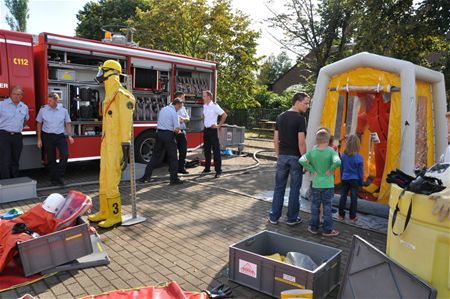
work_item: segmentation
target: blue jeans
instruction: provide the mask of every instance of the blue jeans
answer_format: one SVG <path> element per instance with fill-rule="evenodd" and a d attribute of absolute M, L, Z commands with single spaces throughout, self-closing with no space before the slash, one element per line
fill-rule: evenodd
<path fill-rule="evenodd" d="M 332 207 L 332 200 L 334 196 L 334 188 L 316 188 L 312 187 L 312 195 L 311 216 L 310 225 L 313 231 L 317 231 L 319 226 L 320 208 L 320 204 L 323 203 L 323 230 L 325 233 L 329 233 L 333 230 Z"/>
<path fill-rule="evenodd" d="M 298 161 L 300 157 L 288 155 L 279 155 L 277 162 L 277 168 L 276 173 L 274 194 L 272 203 L 272 207 L 269 213 L 270 220 L 276 221 L 281 217 L 284 200 L 285 189 L 289 175 L 290 175 L 290 191 L 288 204 L 287 219 L 288 222 L 295 222 L 299 216 L 300 202 L 300 189 L 302 181 L 302 177 L 303 173 L 302 168 Z"/>

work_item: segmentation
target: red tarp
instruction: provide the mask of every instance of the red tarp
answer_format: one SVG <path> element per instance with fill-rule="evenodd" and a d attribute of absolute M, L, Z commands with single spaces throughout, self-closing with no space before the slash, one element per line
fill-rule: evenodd
<path fill-rule="evenodd" d="M 126 290 L 119 290 L 97 295 L 92 295 L 81 298 L 83 299 L 209 299 L 208 295 L 205 293 L 191 292 L 187 292 L 183 291 L 179 285 L 175 282 L 170 282 L 167 286 L 163 287 L 147 287 L 138 289 Z"/>
<path fill-rule="evenodd" d="M 22 265 L 20 263 L 17 259 L 12 259 L 5 268 L 3 272 L 0 273 L 0 292 L 30 284 L 47 277 L 53 275 L 53 274 L 42 275 L 40 274 L 33 275 L 29 277 L 25 277 L 23 271 Z M 1 298 L 1 293 L 0 296 Z"/>

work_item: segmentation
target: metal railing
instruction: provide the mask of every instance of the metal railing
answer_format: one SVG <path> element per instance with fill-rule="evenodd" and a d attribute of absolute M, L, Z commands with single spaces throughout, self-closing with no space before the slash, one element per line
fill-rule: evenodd
<path fill-rule="evenodd" d="M 281 113 L 287 109 L 285 108 L 266 109 L 258 108 L 252 108 L 250 109 L 238 109 L 231 111 L 228 115 L 227 119 L 227 123 L 230 124 L 247 127 L 245 128 L 249 129 L 256 128 L 260 127 L 261 120 L 276 121 L 277 116 Z"/>

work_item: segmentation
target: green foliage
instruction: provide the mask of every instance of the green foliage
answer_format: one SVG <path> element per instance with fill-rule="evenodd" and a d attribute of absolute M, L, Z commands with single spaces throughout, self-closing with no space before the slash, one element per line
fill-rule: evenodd
<path fill-rule="evenodd" d="M 258 91 L 255 96 L 255 98 L 261 106 L 261 108 L 270 109 L 282 108 L 287 109 L 291 107 L 291 100 L 294 92 L 287 92 L 282 95 L 279 95 L 271 91 L 268 91 L 266 86 L 260 86 Z"/>
<path fill-rule="evenodd" d="M 444 73 L 447 96 L 447 110 L 450 110 L 450 44 L 449 40 L 450 28 L 450 2 L 447 0 L 425 0 L 421 2 L 417 12 L 417 18 L 421 21 L 421 25 L 420 29 L 424 32 L 423 35 L 422 42 L 426 44 L 431 48 L 430 52 L 435 52 L 431 59 L 428 60 L 422 65 L 427 66 Z"/>
<path fill-rule="evenodd" d="M 134 16 L 137 8 L 144 9 L 149 9 L 148 0 L 101 0 L 99 1 L 91 1 L 85 4 L 82 10 L 79 11 L 77 15 L 78 23 L 76 30 L 76 36 L 90 39 L 99 40 L 103 38 L 103 33 L 100 27 L 107 25 L 126 25 L 126 21 Z"/>
<path fill-rule="evenodd" d="M 281 76 L 287 72 L 292 66 L 292 62 L 289 57 L 285 51 L 284 51 L 277 55 L 278 56 L 273 55 L 273 54 L 266 58 L 262 65 L 261 64 L 258 79 L 258 83 L 264 85 L 272 84 Z"/>
<path fill-rule="evenodd" d="M 421 22 L 427 29 L 430 33 L 434 31 L 436 35 L 444 36 L 450 32 L 450 2 L 447 0 L 423 0 L 420 4 L 417 10 L 417 15 Z"/>
<path fill-rule="evenodd" d="M 424 0 L 416 6 L 412 0 L 319 0 L 317 6 L 311 0 L 291 0 L 286 2 L 287 14 L 275 14 L 269 21 L 273 27 L 281 28 L 285 33 L 282 43 L 302 54 L 309 54 L 300 59 L 303 64 L 311 70 L 316 78 L 321 67 L 347 56 L 364 51 L 410 61 L 417 64 L 443 72 L 446 78 L 447 94 L 450 95 L 450 45 L 449 41 L 450 27 L 450 2 L 446 0 Z"/>
<path fill-rule="evenodd" d="M 354 4 L 360 8 L 355 13 L 358 30 L 354 36 L 356 44 L 354 48 L 356 52 L 365 51 L 397 58 L 408 60 L 414 63 L 419 63 L 426 53 L 423 48 L 427 45 L 417 43 L 420 26 L 414 16 L 414 12 L 412 0 L 388 1 L 366 0 L 356 0 Z"/>
<path fill-rule="evenodd" d="M 149 0 L 151 9 L 147 10 L 138 9 L 135 18 L 129 20 L 129 24 L 137 30 L 135 36 L 140 45 L 149 48 L 178 53 L 199 58 L 204 58 L 208 56 L 218 62 L 219 67 L 218 88 L 218 98 L 227 110 L 239 108 L 255 107 L 259 104 L 254 98 L 256 87 L 254 74 L 258 67 L 258 60 L 256 56 L 256 49 L 259 33 L 250 29 L 250 18 L 232 9 L 230 0 L 219 0 L 212 2 L 204 0 L 169 0 L 163 1 Z"/>
<path fill-rule="evenodd" d="M 276 14 L 273 10 L 274 16 L 268 19 L 270 26 L 283 30 L 285 34 L 280 41 L 282 44 L 299 54 L 300 58 L 307 54 L 311 57 L 307 62 L 311 70 L 317 75 L 320 69 L 329 62 L 333 55 L 339 60 L 345 50 L 345 46 L 349 40 L 350 20 L 352 16 L 348 0 L 321 0 L 317 6 L 312 1 L 306 0 L 287 0 L 285 6 L 288 13 L 280 14 Z"/>
<path fill-rule="evenodd" d="M 6 15 L 6 20 L 11 30 L 19 31 L 21 32 L 25 32 L 27 27 L 27 20 L 29 16 L 28 0 L 5 0 L 5 5 L 8 9 L 11 15 L 11 16 Z"/>

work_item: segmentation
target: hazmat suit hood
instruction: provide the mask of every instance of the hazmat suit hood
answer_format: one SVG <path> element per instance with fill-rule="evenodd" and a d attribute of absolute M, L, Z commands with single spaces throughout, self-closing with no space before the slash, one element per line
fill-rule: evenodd
<path fill-rule="evenodd" d="M 120 74 L 115 70 L 108 70 L 106 71 L 102 69 L 99 69 L 99 71 L 95 79 L 100 84 L 104 83 L 105 93 L 104 101 L 109 102 L 114 96 L 120 88 L 124 93 L 130 94 L 128 95 L 132 96 L 132 95 L 127 89 L 123 88 L 123 87 L 120 81 Z"/>
<path fill-rule="evenodd" d="M 119 73 L 117 70 L 111 69 L 104 69 L 103 67 L 99 67 L 99 70 L 95 78 L 94 78 L 96 82 L 100 84 L 107 80 L 110 77 L 114 75 L 119 75 Z"/>

